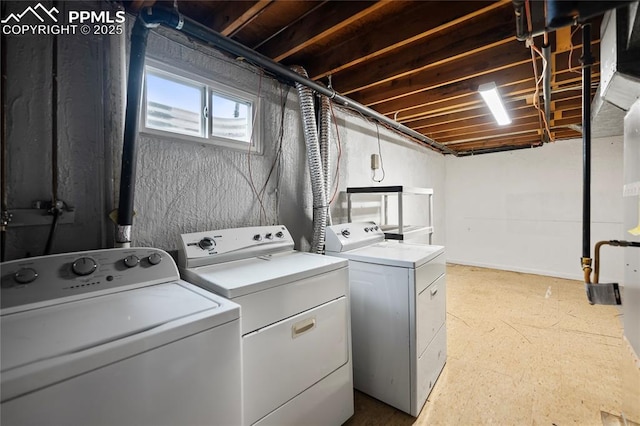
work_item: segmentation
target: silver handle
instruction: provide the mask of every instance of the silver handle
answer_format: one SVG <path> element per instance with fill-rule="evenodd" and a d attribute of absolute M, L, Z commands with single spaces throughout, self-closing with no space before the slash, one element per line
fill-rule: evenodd
<path fill-rule="evenodd" d="M 316 319 L 315 317 L 309 318 L 301 321 L 297 323 L 292 326 L 292 338 L 296 338 L 305 333 L 310 331 L 315 327 L 316 323 Z"/>
<path fill-rule="evenodd" d="M 437 287 L 430 290 L 431 296 L 435 296 L 437 293 L 438 292 L 438 288 Z"/>

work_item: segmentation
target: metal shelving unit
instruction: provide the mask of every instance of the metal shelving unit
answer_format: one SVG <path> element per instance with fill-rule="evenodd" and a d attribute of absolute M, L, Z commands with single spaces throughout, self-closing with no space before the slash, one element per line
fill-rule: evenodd
<path fill-rule="evenodd" d="M 394 186 L 354 187 L 347 187 L 347 206 L 348 222 L 352 222 L 354 205 L 353 196 L 359 194 L 380 195 L 380 208 L 381 216 L 378 224 L 384 230 L 386 239 L 403 240 L 410 236 L 423 235 L 428 235 L 429 244 L 432 244 L 432 235 L 434 230 L 433 223 L 433 189 L 429 188 L 408 187 L 401 185 Z M 425 221 L 425 224 L 413 225 L 408 225 L 405 219 L 406 196 L 426 196 L 428 200 L 428 216 Z M 394 201 L 389 198 L 397 198 L 397 223 L 389 223 L 391 215 L 390 210 Z"/>

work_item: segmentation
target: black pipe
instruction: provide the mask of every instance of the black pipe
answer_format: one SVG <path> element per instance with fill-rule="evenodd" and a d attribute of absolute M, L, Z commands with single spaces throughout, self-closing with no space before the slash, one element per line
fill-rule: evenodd
<path fill-rule="evenodd" d="M 582 28 L 582 33 L 583 55 L 581 59 L 582 65 L 582 125 L 583 147 L 583 220 L 582 259 L 590 259 L 590 224 L 591 220 L 590 203 L 591 196 L 590 192 L 591 182 L 591 67 L 593 63 L 593 58 L 591 54 L 591 23 L 585 23 Z"/>
<path fill-rule="evenodd" d="M 124 136 L 122 158 L 119 198 L 119 204 L 117 218 L 116 244 L 120 246 L 129 244 L 131 240 L 131 227 L 133 218 L 136 169 L 138 147 L 136 138 L 137 134 L 138 118 L 143 85 L 142 79 L 143 77 L 146 47 L 149 29 L 142 17 L 143 12 L 141 12 L 133 27 L 131 39 L 130 58 L 128 76 Z"/>
<path fill-rule="evenodd" d="M 484 154 L 495 153 L 518 150 L 536 148 L 542 146 L 542 143 L 539 143 L 535 145 L 509 145 L 491 148 L 485 148 L 458 152 L 458 157 L 463 157 Z"/>
<path fill-rule="evenodd" d="M 52 207 L 50 211 L 53 217 L 44 251 L 44 255 L 49 255 L 51 252 L 56 233 L 59 216 L 62 210 L 58 208 L 58 39 L 56 35 L 52 36 L 52 56 L 51 77 L 52 81 L 51 98 L 51 192 L 51 203 Z M 57 2 L 53 1 L 53 6 L 57 6 Z"/>
<path fill-rule="evenodd" d="M 544 139 L 545 143 L 551 141 L 550 127 L 551 119 L 551 66 L 552 68 L 551 59 L 551 48 L 547 39 L 542 47 L 542 52 L 546 62 L 546 64 L 543 81 L 543 96 L 544 102 L 545 128 L 545 132 L 543 132 L 546 136 Z"/>
<path fill-rule="evenodd" d="M 0 90 L 2 106 L 0 116 L 0 134 L 0 165 L 1 169 L 0 178 L 0 261 L 4 263 L 6 256 L 6 235 L 8 224 L 7 180 L 6 161 L 6 140 L 7 136 L 6 121 L 7 99 L 6 91 L 7 69 L 7 49 L 6 36 L 2 36 L 0 42 L 0 66 L 1 70 L 0 83 Z M 2 2 L 1 15 L 6 17 L 6 2 Z"/>

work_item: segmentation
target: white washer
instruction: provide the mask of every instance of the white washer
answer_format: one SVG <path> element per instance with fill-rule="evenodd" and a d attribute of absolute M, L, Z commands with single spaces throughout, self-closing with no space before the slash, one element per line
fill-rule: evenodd
<path fill-rule="evenodd" d="M 327 227 L 326 240 L 326 254 L 349 259 L 353 348 L 354 387 L 359 390 L 414 416 L 418 415 L 444 366 L 446 359 L 445 293 L 445 264 L 444 247 L 393 241 L 384 241 L 384 232 L 374 222 L 361 222 Z"/>
<path fill-rule="evenodd" d="M 30 258 L 2 263 L 0 324 L 1 332 L 1 424 L 6 425 L 233 425 L 241 423 L 241 356 L 239 306 L 181 280 L 175 263 L 166 252 L 149 247 L 90 251 Z"/>
<path fill-rule="evenodd" d="M 340 425 L 354 413 L 353 398 L 348 277 L 348 262 L 342 259 L 295 251 L 292 237 L 283 225 L 208 231 L 182 235 L 180 257 L 181 272 L 184 279 L 223 296 L 241 305 L 243 360 L 243 411 L 245 424 L 276 425 Z"/>

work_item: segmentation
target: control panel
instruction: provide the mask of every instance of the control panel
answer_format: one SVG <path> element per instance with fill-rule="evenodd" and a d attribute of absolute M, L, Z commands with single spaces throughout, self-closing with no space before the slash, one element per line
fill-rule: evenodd
<path fill-rule="evenodd" d="M 271 254 L 276 252 L 293 250 L 294 244 L 293 239 L 285 226 L 281 225 L 234 228 L 182 234 L 180 243 L 179 262 L 181 268 L 189 268 Z"/>
<path fill-rule="evenodd" d="M 179 274 L 174 261 L 165 251 L 152 248 L 116 248 L 110 249 L 60 254 L 22 259 L 1 263 L 1 307 L 6 314 L 5 309 L 69 297 L 79 298 L 96 296 L 95 292 L 107 293 L 111 291 L 121 291 L 125 287 L 151 285 L 178 280 Z"/>
<path fill-rule="evenodd" d="M 326 228 L 325 247 L 325 252 L 342 252 L 358 248 L 378 242 L 384 241 L 385 237 L 384 233 L 380 227 L 373 222 L 356 222 L 329 226 Z"/>

